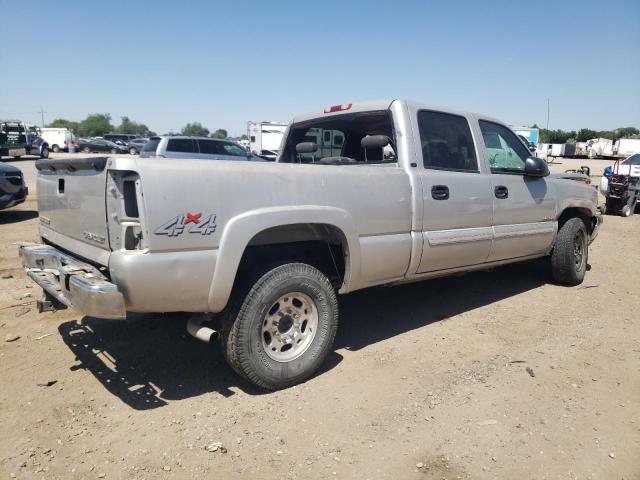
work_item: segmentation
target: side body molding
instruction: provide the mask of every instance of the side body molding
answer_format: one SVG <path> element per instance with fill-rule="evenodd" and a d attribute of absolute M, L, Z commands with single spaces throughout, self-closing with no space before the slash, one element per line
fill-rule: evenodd
<path fill-rule="evenodd" d="M 302 224 L 327 224 L 335 227 L 342 231 L 346 239 L 349 254 L 346 260 L 346 269 L 344 283 L 340 291 L 344 293 L 360 284 L 361 269 L 360 262 L 361 257 L 359 239 L 352 217 L 347 211 L 333 207 L 309 205 L 289 206 L 270 207 L 252 210 L 241 214 L 229 220 L 225 225 L 220 242 L 216 264 L 208 298 L 208 302 L 211 312 L 216 313 L 223 310 L 228 301 L 242 256 L 249 242 L 259 233 L 270 228 L 287 225 Z"/>

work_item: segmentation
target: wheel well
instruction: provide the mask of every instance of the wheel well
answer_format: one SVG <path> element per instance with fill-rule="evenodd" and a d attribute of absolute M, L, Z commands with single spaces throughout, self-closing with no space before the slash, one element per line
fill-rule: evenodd
<path fill-rule="evenodd" d="M 346 238 L 340 229 L 332 225 L 324 224 L 310 224 L 301 224 L 284 225 L 267 229 L 255 235 L 248 244 L 241 259 L 236 278 L 258 277 L 279 265 L 291 262 L 297 262 L 306 263 L 315 267 L 325 274 L 336 288 L 340 288 L 344 282 L 348 272 L 348 247 Z"/>
<path fill-rule="evenodd" d="M 588 233 L 588 235 L 592 233 L 595 226 L 595 219 L 589 210 L 584 208 L 575 207 L 571 207 L 564 210 L 560 216 L 558 220 L 558 230 L 563 226 L 566 221 L 572 218 L 580 218 L 583 222 Z"/>

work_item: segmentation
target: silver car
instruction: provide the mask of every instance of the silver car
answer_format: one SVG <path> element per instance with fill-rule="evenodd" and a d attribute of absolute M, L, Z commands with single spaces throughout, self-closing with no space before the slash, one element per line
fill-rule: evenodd
<path fill-rule="evenodd" d="M 264 162 L 265 160 L 252 154 L 239 145 L 233 142 L 225 140 L 206 137 L 184 136 L 161 136 L 157 137 L 151 137 L 148 142 L 144 145 L 140 153 L 140 158 L 174 158 L 197 159 L 228 160 L 255 161 Z"/>

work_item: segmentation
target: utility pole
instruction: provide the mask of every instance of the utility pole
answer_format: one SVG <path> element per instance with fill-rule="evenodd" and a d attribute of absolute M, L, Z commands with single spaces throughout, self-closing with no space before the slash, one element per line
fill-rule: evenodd
<path fill-rule="evenodd" d="M 48 112 L 44 112 L 43 109 L 43 108 L 41 104 L 40 108 L 41 120 L 41 125 L 44 129 L 45 124 L 44 121 L 44 114 Z"/>
<path fill-rule="evenodd" d="M 546 128 L 548 131 L 549 127 L 549 118 L 550 104 L 550 100 L 551 99 L 547 98 L 547 117 Z"/>

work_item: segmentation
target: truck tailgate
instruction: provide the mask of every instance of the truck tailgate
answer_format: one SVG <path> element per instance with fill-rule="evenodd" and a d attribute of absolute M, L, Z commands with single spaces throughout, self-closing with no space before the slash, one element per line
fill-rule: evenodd
<path fill-rule="evenodd" d="M 107 224 L 105 198 L 107 157 L 98 158 L 89 158 L 49 160 L 38 160 L 35 165 L 38 170 L 37 188 L 38 194 L 38 208 L 43 229 L 49 229 L 61 235 L 104 250 L 110 250 Z"/>

